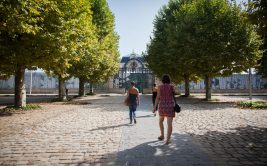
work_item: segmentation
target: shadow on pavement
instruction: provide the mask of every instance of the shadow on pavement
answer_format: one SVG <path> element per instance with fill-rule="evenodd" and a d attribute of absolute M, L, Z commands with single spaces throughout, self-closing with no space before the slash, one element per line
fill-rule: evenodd
<path fill-rule="evenodd" d="M 112 153 L 106 154 L 93 164 L 98 165 L 102 165 L 109 166 L 107 165 L 118 166 L 126 166 L 130 165 L 137 166 L 184 166 L 195 165 L 212 166 L 215 164 L 204 151 L 199 148 L 196 144 L 192 143 L 191 139 L 186 135 L 174 133 L 172 137 L 172 143 L 166 146 L 163 141 L 156 141 L 158 140 L 143 143 L 130 149 L 125 149 L 116 153 Z M 85 164 L 91 164 L 90 161 L 84 160 L 74 164 L 80 165 Z M 108 156 L 117 156 L 115 161 Z"/>
<path fill-rule="evenodd" d="M 205 149 L 206 149 L 211 156 L 215 159 L 218 164 L 229 165 L 265 165 L 267 162 L 267 128 L 263 128 L 251 126 L 244 127 L 234 128 L 227 132 L 227 133 L 215 131 L 210 131 L 203 135 L 190 134 L 194 139 L 198 143 Z"/>
<path fill-rule="evenodd" d="M 49 103 L 54 104 L 52 103 L 63 104 L 77 104 L 79 105 L 90 104 L 93 102 L 97 104 L 97 103 L 106 104 L 118 104 L 118 102 L 107 102 L 106 100 L 102 101 L 103 99 L 107 99 L 107 98 L 112 100 L 117 98 L 120 96 L 110 96 L 106 95 L 94 96 L 83 97 L 69 96 L 71 99 L 70 101 L 64 102 L 64 101 L 62 102 L 52 101 L 57 99 L 57 95 L 39 95 L 35 96 L 34 95 L 30 96 L 27 96 L 26 100 L 28 104 L 29 103 Z M 0 96 L 0 105 L 13 105 L 14 103 L 14 96 Z M 122 98 L 121 103 L 123 103 L 123 99 Z"/>
<path fill-rule="evenodd" d="M 8 116 L 12 116 L 13 114 L 14 113 L 3 111 L 0 110 L 0 117 Z"/>
<path fill-rule="evenodd" d="M 153 165 L 164 166 L 175 166 L 179 165 L 180 166 L 184 165 L 185 166 L 197 164 L 200 165 L 213 165 L 213 163 L 203 150 L 201 150 L 198 146 L 193 143 L 190 138 L 186 135 L 174 133 L 172 136 L 172 143 L 166 146 L 163 141 L 153 141 L 144 143 L 130 149 L 126 149 L 122 151 L 118 152 L 115 166 L 134 165 L 148 165 L 155 166 Z"/>
<path fill-rule="evenodd" d="M 139 118 L 145 118 L 154 117 L 154 115 L 152 114 L 150 115 L 137 116 L 139 115 L 136 116 L 137 120 Z"/>
<path fill-rule="evenodd" d="M 27 96 L 26 100 L 28 104 L 29 103 L 50 103 L 51 101 L 52 100 L 58 97 L 54 95 L 48 96 L 48 95 L 46 96 Z M 0 96 L 0 105 L 14 105 L 14 96 Z"/>
<path fill-rule="evenodd" d="M 108 129 L 121 127 L 126 126 L 131 126 L 131 124 L 126 123 L 124 124 L 123 124 L 111 126 L 100 127 L 95 129 L 91 129 L 90 131 L 100 130 L 104 130 Z"/>
<path fill-rule="evenodd" d="M 99 96 L 94 96 L 97 98 L 90 98 L 90 95 L 87 99 L 87 97 L 82 97 L 74 98 L 73 101 L 87 101 L 94 104 L 123 104 L 125 96 L 121 95 L 122 96 L 109 96 L 101 95 Z M 120 100 L 117 99 L 119 98 Z M 92 97 L 94 97 L 93 95 Z"/>
<path fill-rule="evenodd" d="M 238 95 L 234 96 L 230 95 L 217 95 L 212 96 L 212 97 L 211 101 L 209 101 L 205 100 L 205 96 L 198 95 L 194 96 L 195 95 L 187 97 L 183 96 L 176 96 L 177 101 L 180 101 L 182 103 L 234 103 L 238 101 L 244 101 L 249 100 L 249 96 Z M 252 96 L 253 99 L 258 100 L 266 100 L 267 98 L 267 96 L 258 96 L 254 95 L 256 96 Z"/>

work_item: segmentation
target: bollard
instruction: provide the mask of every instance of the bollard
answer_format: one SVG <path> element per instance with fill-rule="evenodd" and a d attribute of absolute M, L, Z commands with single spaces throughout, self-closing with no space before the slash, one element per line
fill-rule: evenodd
<path fill-rule="evenodd" d="M 22 107 L 26 107 L 26 90 L 25 85 L 23 85 L 22 90 L 22 98 L 21 103 L 22 101 L 21 105 Z"/>

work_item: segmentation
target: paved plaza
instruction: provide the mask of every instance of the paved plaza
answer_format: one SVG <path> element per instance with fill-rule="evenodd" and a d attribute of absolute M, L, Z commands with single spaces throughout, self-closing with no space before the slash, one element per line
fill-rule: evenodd
<path fill-rule="evenodd" d="M 141 95 L 141 104 L 137 112 L 137 124 L 129 124 L 128 112 L 128 108 L 123 105 L 124 95 L 114 94 L 101 95 L 79 98 L 67 103 L 56 102 L 52 103 L 41 103 L 42 109 L 30 111 L 19 111 L 10 115 L 0 117 L 0 165 L 93 165 L 144 166 L 142 165 L 152 166 L 156 165 L 161 166 L 215 165 L 267 165 L 267 110 L 259 110 L 239 109 L 234 106 L 234 101 L 244 100 L 248 97 L 232 96 L 214 96 L 217 100 L 213 102 L 207 102 L 202 100 L 203 96 L 192 97 L 188 99 L 178 97 L 177 101 L 181 104 L 182 112 L 176 115 L 174 122 L 172 141 L 171 145 L 164 145 L 164 141 L 158 141 L 159 132 L 158 123 L 158 116 L 154 117 L 152 113 L 151 95 Z M 260 96 L 255 99 L 267 100 L 267 96 Z"/>

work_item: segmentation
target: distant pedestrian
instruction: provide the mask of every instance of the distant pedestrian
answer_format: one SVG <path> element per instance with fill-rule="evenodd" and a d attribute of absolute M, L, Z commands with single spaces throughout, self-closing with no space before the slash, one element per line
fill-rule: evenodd
<path fill-rule="evenodd" d="M 68 89 L 67 88 L 65 89 L 66 97 L 68 100 Z"/>
<path fill-rule="evenodd" d="M 155 105 L 156 96 L 157 98 L 157 93 L 158 89 L 156 84 L 153 84 L 152 91 L 152 97 L 153 109 Z M 156 116 L 156 112 L 155 112 L 154 111 L 154 116 Z M 157 112 L 157 107 L 156 105 L 156 110 Z"/>
<path fill-rule="evenodd" d="M 170 84 L 171 82 L 170 76 L 168 75 L 163 75 L 162 80 L 162 85 L 158 86 L 158 91 L 153 111 L 154 112 L 156 111 L 156 107 L 158 104 L 159 118 L 160 135 L 161 134 L 158 138 L 160 140 L 164 140 L 164 126 L 163 124 L 165 116 L 167 119 L 167 126 L 168 124 L 167 133 L 167 138 L 165 142 L 165 144 L 169 144 L 170 143 L 170 139 L 172 132 L 172 127 L 173 117 L 175 117 L 174 107 L 174 103 L 175 105 L 173 94 L 174 96 L 174 86 Z"/>
<path fill-rule="evenodd" d="M 135 82 L 131 82 L 131 86 L 128 91 L 127 94 L 127 95 L 129 99 L 129 112 L 130 124 L 132 124 L 133 119 L 135 124 L 137 123 L 136 119 L 136 115 L 135 112 L 137 108 L 138 105 L 139 107 L 140 99 L 139 95 L 139 91 L 135 86 Z"/>

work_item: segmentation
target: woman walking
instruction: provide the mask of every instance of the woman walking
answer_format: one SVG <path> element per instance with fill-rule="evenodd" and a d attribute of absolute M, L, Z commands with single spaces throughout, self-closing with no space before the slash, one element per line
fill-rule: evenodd
<path fill-rule="evenodd" d="M 164 75 L 162 78 L 162 85 L 158 86 L 158 91 L 155 103 L 153 110 L 155 113 L 157 104 L 158 104 L 159 116 L 159 121 L 160 133 L 161 135 L 157 138 L 160 140 L 164 140 L 164 127 L 163 123 L 165 118 L 167 119 L 167 136 L 165 144 L 169 144 L 170 143 L 170 139 L 172 132 L 172 127 L 173 117 L 175 117 L 174 106 L 175 102 L 174 101 L 174 86 L 172 85 L 170 85 L 171 80 L 169 76 L 170 75 Z"/>
<path fill-rule="evenodd" d="M 135 112 L 137 107 L 138 105 L 139 107 L 140 99 L 139 95 L 139 91 L 135 86 L 135 82 L 131 82 L 131 87 L 128 91 L 128 94 L 127 94 L 129 98 L 129 112 L 130 124 L 132 124 L 132 120 L 134 120 L 135 125 L 137 123 L 136 118 Z"/>

